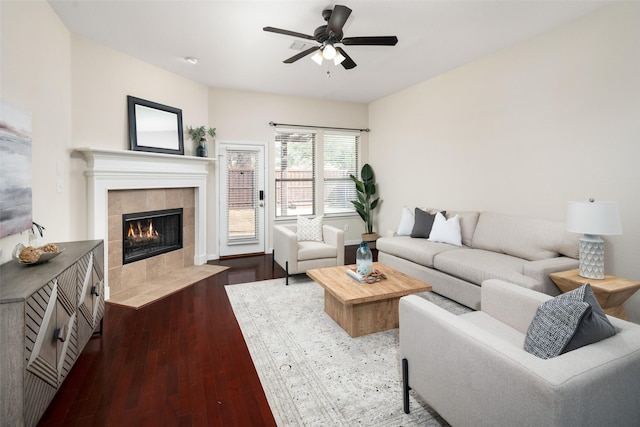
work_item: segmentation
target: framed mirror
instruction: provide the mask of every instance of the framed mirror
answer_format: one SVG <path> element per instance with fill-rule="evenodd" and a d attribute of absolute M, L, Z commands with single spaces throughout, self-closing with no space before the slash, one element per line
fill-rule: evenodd
<path fill-rule="evenodd" d="M 130 149 L 134 151 L 140 151 L 184 155 L 184 148 L 182 114 L 182 110 L 131 96 L 127 96 L 129 125 Z"/>

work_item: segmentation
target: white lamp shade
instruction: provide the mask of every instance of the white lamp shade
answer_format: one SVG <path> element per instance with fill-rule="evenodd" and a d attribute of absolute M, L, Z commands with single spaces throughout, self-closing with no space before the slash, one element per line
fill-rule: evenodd
<path fill-rule="evenodd" d="M 617 202 L 578 202 L 570 201 L 568 204 L 566 222 L 567 231 L 577 233 L 596 235 L 618 235 L 622 234 L 622 230 Z"/>
<path fill-rule="evenodd" d="M 334 65 L 336 65 L 336 66 L 342 63 L 346 58 L 338 51 L 334 59 Z"/>
<path fill-rule="evenodd" d="M 311 59 L 319 65 L 322 65 L 323 59 L 323 57 L 322 50 L 317 50 L 315 54 L 313 55 L 312 55 Z"/>

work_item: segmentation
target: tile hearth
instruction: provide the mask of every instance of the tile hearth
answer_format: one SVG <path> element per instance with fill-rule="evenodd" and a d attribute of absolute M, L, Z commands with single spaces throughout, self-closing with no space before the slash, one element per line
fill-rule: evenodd
<path fill-rule="evenodd" d="M 228 267 L 204 264 L 199 266 L 191 265 L 178 270 L 169 272 L 161 277 L 150 279 L 143 283 L 137 285 L 133 285 L 119 292 L 112 293 L 108 303 L 126 306 L 132 308 L 138 309 L 151 303 L 181 290 L 193 284 L 210 276 L 228 269 Z"/>

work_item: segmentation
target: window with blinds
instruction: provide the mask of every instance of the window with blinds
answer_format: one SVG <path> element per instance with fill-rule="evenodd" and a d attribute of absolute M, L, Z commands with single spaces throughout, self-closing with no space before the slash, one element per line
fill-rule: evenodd
<path fill-rule="evenodd" d="M 351 174 L 358 176 L 360 132 L 326 130 L 310 128 L 297 130 L 277 130 L 275 137 L 275 175 L 276 197 L 276 218 L 290 217 L 300 215 L 336 215 L 355 214 L 355 209 L 351 201 L 357 199 L 354 183 L 349 178 Z"/>
<path fill-rule="evenodd" d="M 315 154 L 316 132 L 302 130 L 300 131 L 277 131 L 275 139 L 275 174 L 276 196 L 276 217 L 283 217 L 301 215 L 315 215 L 315 181 L 316 175 Z"/>
<path fill-rule="evenodd" d="M 357 200 L 354 183 L 350 180 L 350 175 L 358 176 L 358 150 L 359 134 L 324 132 L 323 151 L 324 209 L 324 214 L 342 214 L 356 212 L 351 200 Z"/>

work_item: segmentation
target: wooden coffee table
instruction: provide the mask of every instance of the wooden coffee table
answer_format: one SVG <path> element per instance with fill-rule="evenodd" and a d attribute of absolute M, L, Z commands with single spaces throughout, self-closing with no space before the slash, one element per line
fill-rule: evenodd
<path fill-rule="evenodd" d="M 398 305 L 400 297 L 411 294 L 432 291 L 432 286 L 382 264 L 374 263 L 373 268 L 378 270 L 385 274 L 387 278 L 373 284 L 359 283 L 347 275 L 346 270 L 355 266 L 342 266 L 308 270 L 307 275 L 324 288 L 324 311 L 341 326 L 351 337 L 356 337 L 399 327 Z"/>

